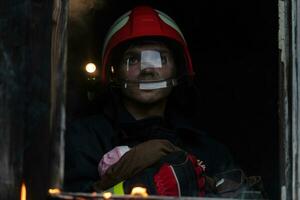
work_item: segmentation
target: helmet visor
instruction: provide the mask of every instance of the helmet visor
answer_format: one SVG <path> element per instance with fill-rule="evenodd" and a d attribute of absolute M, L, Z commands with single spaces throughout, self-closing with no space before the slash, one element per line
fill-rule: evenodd
<path fill-rule="evenodd" d="M 125 87 L 138 87 L 143 90 L 148 90 L 164 88 L 168 87 L 174 84 L 172 81 L 176 73 L 176 69 L 174 60 L 171 52 L 167 49 L 162 48 L 158 49 L 142 49 L 134 48 L 125 52 L 121 60 L 121 63 L 119 67 L 119 76 Z"/>

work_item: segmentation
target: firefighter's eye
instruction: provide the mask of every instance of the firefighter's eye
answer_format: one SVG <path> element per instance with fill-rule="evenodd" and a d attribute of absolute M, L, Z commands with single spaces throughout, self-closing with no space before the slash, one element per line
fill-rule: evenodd
<path fill-rule="evenodd" d="M 128 66 L 132 66 L 138 64 L 140 61 L 139 57 L 135 55 L 128 55 L 126 56 L 125 56 L 122 63 L 124 64 L 122 65 Z"/>
<path fill-rule="evenodd" d="M 167 64 L 167 62 L 168 60 L 166 55 L 161 55 L 161 64 L 163 65 Z"/>

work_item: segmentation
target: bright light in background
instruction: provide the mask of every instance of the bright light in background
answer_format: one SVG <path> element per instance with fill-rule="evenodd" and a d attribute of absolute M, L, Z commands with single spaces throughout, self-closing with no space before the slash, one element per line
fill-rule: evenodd
<path fill-rule="evenodd" d="M 96 70 L 96 65 L 93 63 L 88 63 L 85 68 L 88 73 L 94 73 Z"/>
<path fill-rule="evenodd" d="M 143 197 L 147 197 L 148 195 L 146 189 L 147 188 L 141 187 L 134 187 L 131 192 L 131 195 L 142 196 Z"/>
<path fill-rule="evenodd" d="M 114 68 L 115 67 L 111 66 L 111 72 L 114 73 L 115 71 L 114 72 Z"/>
<path fill-rule="evenodd" d="M 26 200 L 26 187 L 24 181 L 21 186 L 21 200 Z"/>

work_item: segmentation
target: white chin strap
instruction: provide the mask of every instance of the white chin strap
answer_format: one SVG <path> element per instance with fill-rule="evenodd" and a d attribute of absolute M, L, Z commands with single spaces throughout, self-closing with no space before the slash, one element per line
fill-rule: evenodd
<path fill-rule="evenodd" d="M 123 88 L 127 88 L 132 86 L 137 85 L 140 90 L 152 90 L 165 88 L 172 87 L 177 85 L 177 79 L 167 79 L 169 80 L 156 81 L 142 82 L 124 81 L 124 83 L 122 85 Z"/>
<path fill-rule="evenodd" d="M 139 85 L 139 89 L 142 90 L 150 90 L 157 89 L 166 88 L 167 86 L 167 81 L 160 81 L 162 82 L 150 83 L 140 83 Z"/>

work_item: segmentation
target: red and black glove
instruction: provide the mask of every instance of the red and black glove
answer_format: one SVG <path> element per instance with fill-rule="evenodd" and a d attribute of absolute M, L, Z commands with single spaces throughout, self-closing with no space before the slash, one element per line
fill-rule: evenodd
<path fill-rule="evenodd" d="M 203 197 L 205 194 L 205 183 L 204 168 L 196 158 L 196 157 L 183 151 L 178 151 L 169 154 L 163 157 L 159 162 L 143 171 L 135 176 L 125 181 L 124 184 L 125 193 L 129 193 L 133 187 L 140 186 L 146 187 L 149 194 L 155 195 L 172 196 L 192 196 Z"/>

